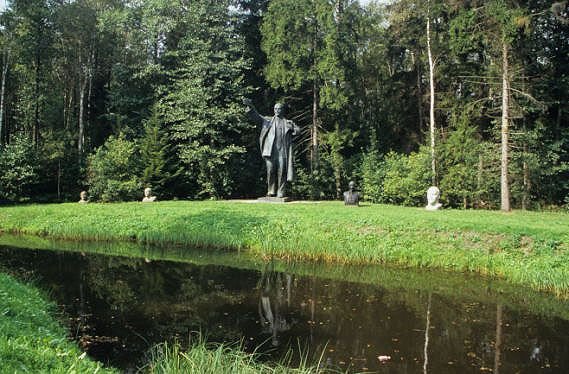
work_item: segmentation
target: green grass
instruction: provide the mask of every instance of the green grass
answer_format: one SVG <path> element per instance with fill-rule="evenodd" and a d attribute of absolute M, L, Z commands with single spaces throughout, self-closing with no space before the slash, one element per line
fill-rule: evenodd
<path fill-rule="evenodd" d="M 292 365 L 289 355 L 282 362 L 267 364 L 260 362 L 258 353 L 244 353 L 238 345 L 207 343 L 202 337 L 187 350 L 182 350 L 178 344 L 171 345 L 163 344 L 157 346 L 152 349 L 149 363 L 141 370 L 145 373 L 157 374 L 197 373 L 206 374 L 284 374 L 288 373 L 295 374 L 309 374 L 322 372 L 317 365 L 313 366 L 308 365 L 305 359 L 301 359 L 299 365 Z"/>
<path fill-rule="evenodd" d="M 101 365 L 87 358 L 76 345 L 67 339 L 65 331 L 53 317 L 54 307 L 37 288 L 19 283 L 8 275 L 0 274 L 0 373 L 37 373 L 41 372 L 58 373 L 109 373 L 117 371 L 102 368 Z"/>
<path fill-rule="evenodd" d="M 422 209 L 382 205 L 370 205 L 358 208 L 345 207 L 340 202 L 275 204 L 253 204 L 223 201 L 217 202 L 179 202 L 137 203 L 80 205 L 72 204 L 19 206 L 0 208 L 0 230 L 76 240 L 134 241 L 144 243 L 165 243 L 208 248 L 219 247 L 246 251 L 261 258 L 277 257 L 287 259 L 332 262 L 357 265 L 386 263 L 408 267 L 433 268 L 457 272 L 470 272 L 500 277 L 513 283 L 551 292 L 563 297 L 569 297 L 569 214 L 561 212 L 513 212 L 471 211 L 449 210 L 429 212 Z"/>

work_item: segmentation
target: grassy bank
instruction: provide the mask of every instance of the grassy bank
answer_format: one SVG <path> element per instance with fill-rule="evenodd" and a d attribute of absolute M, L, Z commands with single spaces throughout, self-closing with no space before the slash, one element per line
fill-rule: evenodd
<path fill-rule="evenodd" d="M 337 202 L 276 205 L 229 202 L 161 202 L 153 204 L 130 203 L 118 204 L 71 204 L 6 207 L 0 209 L 0 230 L 78 240 L 114 240 L 156 243 L 173 243 L 190 246 L 244 249 L 263 258 L 275 256 L 286 259 L 314 260 L 354 264 L 388 263 L 405 266 L 434 268 L 462 272 L 471 272 L 501 277 L 513 283 L 527 285 L 535 289 L 553 292 L 561 296 L 569 296 L 569 215 L 565 213 L 465 211 L 451 210 L 428 212 L 421 209 L 381 205 L 348 208 Z"/>
<path fill-rule="evenodd" d="M 102 368 L 101 365 L 89 359 L 80 351 L 78 347 L 66 338 L 67 333 L 52 316 L 54 305 L 47 301 L 40 291 L 33 287 L 21 284 L 8 275 L 0 274 L 0 311 L 2 315 L 0 319 L 0 371 L 4 373 L 28 372 L 33 373 L 45 372 L 54 373 L 111 373 L 117 371 Z"/>

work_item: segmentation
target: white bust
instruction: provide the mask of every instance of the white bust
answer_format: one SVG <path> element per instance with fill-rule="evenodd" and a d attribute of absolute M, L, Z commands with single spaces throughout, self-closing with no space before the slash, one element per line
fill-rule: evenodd
<path fill-rule="evenodd" d="M 431 186 L 427 191 L 427 205 L 424 209 L 432 211 L 440 209 L 442 205 L 439 201 L 440 196 L 440 192 L 439 188 L 435 186 Z"/>
<path fill-rule="evenodd" d="M 152 193 L 151 188 L 148 187 L 144 189 L 144 196 L 142 200 L 142 202 L 153 202 L 156 200 L 156 196 L 152 196 Z"/>
<path fill-rule="evenodd" d="M 77 202 L 83 204 L 89 203 L 88 195 L 86 191 L 81 191 L 80 194 L 80 200 Z"/>

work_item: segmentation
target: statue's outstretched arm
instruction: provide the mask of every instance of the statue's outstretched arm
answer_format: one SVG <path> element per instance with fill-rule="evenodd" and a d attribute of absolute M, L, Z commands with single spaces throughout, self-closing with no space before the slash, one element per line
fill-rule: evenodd
<path fill-rule="evenodd" d="M 248 109 L 248 114 L 252 121 L 261 124 L 263 123 L 264 119 L 257 111 L 251 100 L 247 98 L 243 99 L 243 104 L 247 106 L 249 110 Z"/>

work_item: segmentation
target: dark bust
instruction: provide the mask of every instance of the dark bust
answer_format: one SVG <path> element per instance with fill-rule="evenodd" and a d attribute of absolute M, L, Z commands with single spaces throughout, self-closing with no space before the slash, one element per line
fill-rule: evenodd
<path fill-rule="evenodd" d="M 349 190 L 344 192 L 343 194 L 344 198 L 344 203 L 345 205 L 354 206 L 359 206 L 359 203 L 360 193 L 355 191 L 355 184 L 352 180 L 349 183 Z"/>

